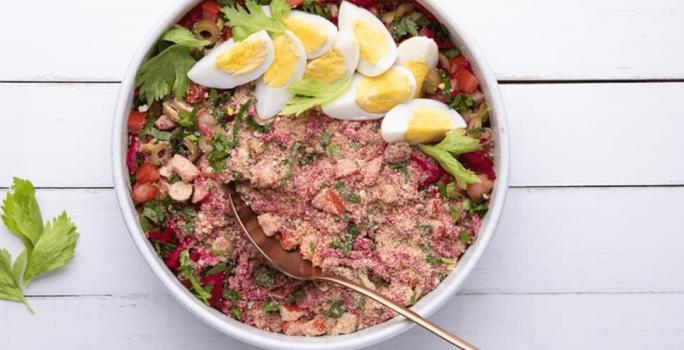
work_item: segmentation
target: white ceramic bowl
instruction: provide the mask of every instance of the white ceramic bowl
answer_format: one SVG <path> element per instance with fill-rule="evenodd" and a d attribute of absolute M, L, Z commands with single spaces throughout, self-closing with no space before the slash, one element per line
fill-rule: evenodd
<path fill-rule="evenodd" d="M 196 0 L 181 0 L 163 16 L 142 44 L 132 61 L 122 83 L 114 117 L 112 144 L 113 175 L 116 193 L 123 217 L 133 240 L 149 266 L 173 295 L 188 311 L 207 324 L 224 333 L 247 343 L 265 348 L 286 350 L 293 349 L 305 350 L 312 349 L 354 349 L 369 346 L 395 336 L 407 330 L 412 324 L 400 318 L 395 318 L 386 322 L 348 335 L 315 337 L 295 337 L 263 331 L 232 319 L 198 301 L 176 278 L 157 255 L 140 228 L 136 211 L 130 195 L 130 183 L 125 161 L 127 142 L 127 118 L 133 98 L 134 84 L 136 72 L 161 35 L 200 1 Z M 484 63 L 484 59 L 460 25 L 451 19 L 438 0 L 419 0 L 421 4 L 435 15 L 450 31 L 452 39 L 471 61 L 475 73 L 479 77 L 489 105 L 492 125 L 495 134 L 496 154 L 495 165 L 497 180 L 491 199 L 489 212 L 483 220 L 477 241 L 472 245 L 460 260 L 455 270 L 434 290 L 422 298 L 412 309 L 423 316 L 429 316 L 453 297 L 477 263 L 493 235 L 500 217 L 508 185 L 509 169 L 509 144 L 506 118 L 496 80 Z"/>

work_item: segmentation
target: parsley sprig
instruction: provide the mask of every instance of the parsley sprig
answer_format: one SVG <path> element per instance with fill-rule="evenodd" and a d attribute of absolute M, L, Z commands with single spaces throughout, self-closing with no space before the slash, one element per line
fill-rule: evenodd
<path fill-rule="evenodd" d="M 240 6 L 227 6 L 222 9 L 227 19 L 226 24 L 232 28 L 233 37 L 236 41 L 240 41 L 252 34 L 260 31 L 265 30 L 271 34 L 281 34 L 285 33 L 287 29 L 283 21 L 292 9 L 285 0 L 274 0 L 271 2 L 270 9 L 271 16 L 266 15 L 261 6 L 256 2 L 252 0 L 247 0 L 244 7 Z"/>
<path fill-rule="evenodd" d="M 191 54 L 191 48 L 200 48 L 210 44 L 210 41 L 197 39 L 188 29 L 180 26 L 174 26 L 163 35 L 160 42 L 172 44 L 150 59 L 141 67 L 136 76 L 136 87 L 139 87 L 139 95 L 149 104 L 163 99 L 173 91 L 176 99 L 180 99 L 187 93 L 190 83 L 187 73 L 197 62 Z"/>

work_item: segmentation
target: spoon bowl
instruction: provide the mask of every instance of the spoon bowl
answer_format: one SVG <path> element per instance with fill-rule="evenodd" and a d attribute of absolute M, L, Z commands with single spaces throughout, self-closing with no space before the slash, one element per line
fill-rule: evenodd
<path fill-rule="evenodd" d="M 234 183 L 225 184 L 233 212 L 240 226 L 248 238 L 262 255 L 277 269 L 284 274 L 290 277 L 301 280 L 320 280 L 335 283 L 351 289 L 372 299 L 387 307 L 402 316 L 412 321 L 457 347 L 466 350 L 478 350 L 475 346 L 443 329 L 407 308 L 393 301 L 374 291 L 354 282 L 341 277 L 327 274 L 319 268 L 314 266 L 309 260 L 304 259 L 302 255 L 295 251 L 290 252 L 282 248 L 278 240 L 266 236 L 258 221 L 256 213 L 242 200 Z"/>

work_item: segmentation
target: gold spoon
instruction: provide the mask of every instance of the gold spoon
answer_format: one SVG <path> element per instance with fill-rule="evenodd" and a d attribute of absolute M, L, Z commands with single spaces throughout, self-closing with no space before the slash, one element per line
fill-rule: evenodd
<path fill-rule="evenodd" d="M 234 182 L 226 186 L 232 208 L 241 227 L 247 236 L 257 249 L 274 267 L 287 276 L 301 280 L 320 280 L 335 283 L 351 289 L 376 301 L 392 310 L 398 314 L 412 321 L 457 347 L 466 350 L 478 350 L 475 346 L 443 329 L 407 308 L 396 303 L 372 290 L 343 278 L 324 273 L 321 269 L 312 265 L 310 261 L 305 259 L 298 253 L 284 250 L 276 239 L 269 238 L 264 233 L 257 220 L 257 216 L 252 210 L 241 198 L 237 192 Z"/>

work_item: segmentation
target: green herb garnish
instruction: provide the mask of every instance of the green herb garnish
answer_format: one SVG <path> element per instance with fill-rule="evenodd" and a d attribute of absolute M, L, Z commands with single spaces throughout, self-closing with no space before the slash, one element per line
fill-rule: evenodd
<path fill-rule="evenodd" d="M 262 304 L 261 309 L 265 314 L 272 314 L 279 313 L 280 307 L 281 306 L 277 303 L 272 301 L 267 303 Z"/>
<path fill-rule="evenodd" d="M 325 83 L 310 78 L 306 78 L 294 82 L 287 88 L 289 92 L 295 94 L 287 103 L 281 112 L 284 115 L 299 115 L 308 110 L 315 107 L 324 105 L 334 100 L 348 89 L 351 83 L 351 77 L 347 76 L 332 83 Z"/>
<path fill-rule="evenodd" d="M 199 299 L 207 305 L 211 297 L 211 293 L 204 289 L 198 279 L 195 273 L 195 270 L 189 257 L 189 250 L 184 250 L 180 255 L 179 276 L 183 277 L 190 283 L 193 294 Z"/>
<path fill-rule="evenodd" d="M 345 312 L 346 311 L 346 307 L 342 299 L 336 299 L 334 300 L 330 300 L 326 303 L 328 303 L 328 308 L 324 313 L 325 316 L 333 318 L 338 318 L 342 316 Z"/>
<path fill-rule="evenodd" d="M 139 95 L 150 104 L 165 97 L 173 91 L 176 99 L 180 99 L 187 93 L 190 83 L 187 73 L 197 62 L 191 54 L 191 49 L 205 46 L 211 43 L 207 40 L 198 40 L 187 28 L 176 26 L 167 31 L 161 38 L 161 42 L 174 43 L 147 61 L 139 70 L 136 77 L 136 87 L 139 87 Z"/>
<path fill-rule="evenodd" d="M 286 0 L 273 0 L 270 5 L 271 16 L 270 17 L 265 14 L 260 4 L 252 0 L 247 0 L 244 7 L 240 6 L 227 6 L 222 9 L 227 19 L 226 24 L 232 27 L 233 38 L 237 41 L 243 40 L 251 34 L 264 30 L 273 35 L 285 33 L 287 29 L 282 21 L 289 13 L 291 9 Z"/>

